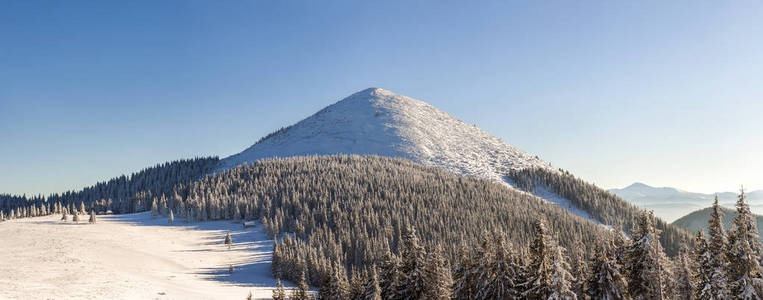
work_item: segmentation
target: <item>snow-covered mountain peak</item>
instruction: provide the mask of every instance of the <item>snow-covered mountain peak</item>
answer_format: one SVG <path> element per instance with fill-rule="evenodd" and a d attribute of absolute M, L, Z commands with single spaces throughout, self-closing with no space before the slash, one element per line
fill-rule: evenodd
<path fill-rule="evenodd" d="M 221 160 L 220 170 L 227 169 L 243 163 L 271 157 L 283 157 L 303 155 L 348 154 L 374 154 L 393 157 L 402 157 L 427 165 L 441 167 L 456 173 L 503 181 L 509 170 L 531 167 L 552 168 L 549 164 L 507 143 L 424 102 L 379 88 L 369 88 L 351 95 L 321 110 L 308 118 L 269 136 L 240 153 Z"/>

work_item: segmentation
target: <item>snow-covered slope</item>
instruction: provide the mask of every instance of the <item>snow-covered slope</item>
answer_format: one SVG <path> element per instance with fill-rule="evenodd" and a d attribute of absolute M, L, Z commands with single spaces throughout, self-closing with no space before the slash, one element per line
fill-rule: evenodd
<path fill-rule="evenodd" d="M 473 125 L 462 121 L 424 102 L 379 88 L 370 88 L 354 94 L 293 125 L 269 135 L 242 152 L 221 160 L 218 171 L 229 169 L 246 162 L 253 162 L 265 158 L 310 155 L 349 154 L 373 154 L 382 156 L 406 158 L 425 165 L 443 168 L 457 174 L 477 177 L 497 181 L 513 188 L 513 182 L 507 176 L 510 170 L 534 167 L 556 171 L 550 164 L 511 145 L 504 142 Z M 583 217 L 599 223 L 586 212 L 571 205 L 570 201 L 548 191 L 535 195 Z"/>
<path fill-rule="evenodd" d="M 370 88 L 354 94 L 332 105 L 280 132 L 260 141 L 244 151 L 221 161 L 220 170 L 231 168 L 243 163 L 271 157 L 284 157 L 301 155 L 350 154 L 375 154 L 383 156 L 402 157 L 427 165 L 441 167 L 458 174 L 475 176 L 503 182 L 504 177 L 510 169 L 518 169 L 530 167 L 552 168 L 549 164 L 505 142 L 426 103 L 379 88 Z"/>
<path fill-rule="evenodd" d="M 166 217 L 152 218 L 148 212 L 134 214 L 99 216 L 96 224 L 59 221 L 61 214 L 0 222 L 0 251 L 3 255 L 0 272 L 0 299 L 245 299 L 250 291 L 255 299 L 270 299 L 276 283 L 270 272 L 273 241 L 266 236 L 261 226 L 243 229 L 241 225 L 227 221 L 188 223 L 179 220 L 169 225 Z M 230 233 L 234 244 L 230 248 L 222 244 L 226 233 Z M 234 274 L 228 274 L 230 265 L 234 265 Z M 294 286 L 285 281 L 286 286 Z"/>

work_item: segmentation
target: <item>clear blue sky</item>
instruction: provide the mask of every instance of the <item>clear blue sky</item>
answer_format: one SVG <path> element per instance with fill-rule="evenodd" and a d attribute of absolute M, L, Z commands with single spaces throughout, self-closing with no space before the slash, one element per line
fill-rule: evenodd
<path fill-rule="evenodd" d="M 82 187 L 164 161 L 206 155 L 226 156 L 241 151 L 267 132 L 297 121 L 358 90 L 375 86 L 423 100 L 603 187 L 620 187 L 636 181 L 705 192 L 736 189 L 741 183 L 753 189 L 763 188 L 763 6 L 760 1 L 614 1 L 482 2 L 475 6 L 463 1 L 176 1 L 1 1 L 0 6 L 0 193 L 49 193 Z"/>

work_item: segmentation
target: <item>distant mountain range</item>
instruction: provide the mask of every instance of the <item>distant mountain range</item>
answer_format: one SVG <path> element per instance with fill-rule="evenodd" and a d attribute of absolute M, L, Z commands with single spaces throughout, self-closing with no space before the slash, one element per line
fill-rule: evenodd
<path fill-rule="evenodd" d="M 611 189 L 610 192 L 624 199 L 641 208 L 651 210 L 659 217 L 671 222 L 692 212 L 708 207 L 712 204 L 715 194 L 707 194 L 690 192 L 670 187 L 655 187 L 640 183 L 634 183 L 627 187 L 620 189 Z M 757 214 L 763 214 L 763 190 L 746 192 L 747 200 L 750 205 L 753 212 Z M 720 205 L 727 207 L 733 207 L 737 200 L 738 193 L 734 192 L 722 192 L 718 194 Z"/>

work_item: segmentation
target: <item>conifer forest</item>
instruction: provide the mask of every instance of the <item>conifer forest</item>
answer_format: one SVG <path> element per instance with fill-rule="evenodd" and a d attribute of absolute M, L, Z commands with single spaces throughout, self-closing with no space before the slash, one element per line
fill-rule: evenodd
<path fill-rule="evenodd" d="M 264 160 L 216 173 L 210 172 L 217 158 L 202 158 L 178 161 L 150 168 L 78 191 L 45 197 L 1 196 L 2 220 L 52 214 L 90 214 L 94 224 L 97 213 L 127 213 L 150 210 L 153 215 L 172 216 L 173 222 L 200 222 L 216 220 L 259 221 L 274 242 L 271 272 L 277 279 L 298 283 L 296 290 L 276 289 L 272 298 L 375 299 L 760 299 L 762 279 L 759 235 L 754 218 L 741 191 L 732 228 L 726 232 L 722 225 L 723 213 L 716 200 L 707 232 L 690 233 L 659 221 L 651 212 L 641 211 L 613 195 L 564 172 L 529 169 L 508 175 L 525 191 L 543 185 L 591 210 L 602 224 L 575 216 L 563 208 L 543 201 L 529 193 L 511 189 L 492 181 L 454 175 L 438 168 L 426 167 L 407 160 L 376 156 L 336 155 Z M 308 286 L 319 288 L 317 293 L 309 293 Z"/>

